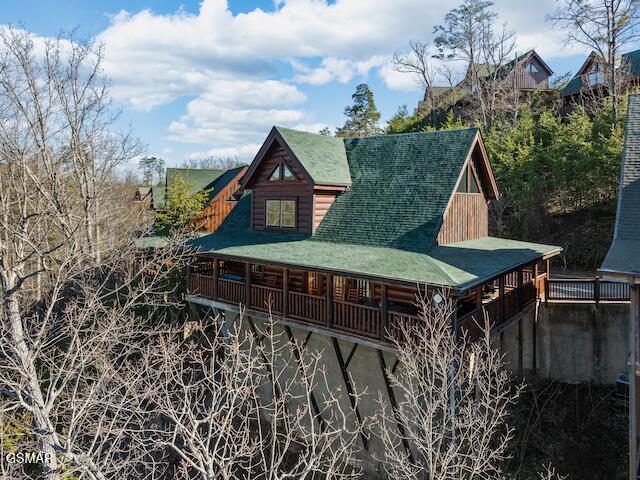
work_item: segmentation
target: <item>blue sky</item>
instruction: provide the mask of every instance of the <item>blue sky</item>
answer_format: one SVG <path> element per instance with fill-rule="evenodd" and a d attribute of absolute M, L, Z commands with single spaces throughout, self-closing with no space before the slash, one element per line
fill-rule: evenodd
<path fill-rule="evenodd" d="M 388 60 L 394 51 L 403 50 L 411 39 L 431 40 L 433 27 L 457 2 L 446 0 L 242 0 L 169 1 L 3 0 L 0 16 L 0 25 L 11 23 L 44 38 L 76 28 L 80 37 L 94 38 L 105 45 L 105 73 L 111 77 L 114 102 L 123 109 L 119 128 L 131 128 L 148 147 L 146 153 L 164 157 L 169 165 L 180 165 L 187 157 L 236 155 L 249 161 L 273 124 L 316 131 L 325 126 L 333 128 L 344 123 L 342 112 L 358 82 L 370 84 L 384 121 L 403 103 L 413 110 L 423 93 L 411 77 L 391 70 Z M 534 47 L 557 74 L 577 70 L 584 58 L 584 48 L 563 46 L 561 31 L 554 30 L 543 19 L 556 5 L 555 0 L 495 0 L 494 10 L 516 31 L 518 52 Z"/>

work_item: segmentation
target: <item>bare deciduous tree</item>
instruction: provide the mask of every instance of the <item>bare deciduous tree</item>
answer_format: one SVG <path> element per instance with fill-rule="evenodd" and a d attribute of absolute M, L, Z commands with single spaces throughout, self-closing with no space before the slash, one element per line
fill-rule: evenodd
<path fill-rule="evenodd" d="M 397 369 L 386 372 L 398 400 L 394 409 L 380 397 L 376 431 L 385 445 L 385 467 L 391 478 L 456 479 L 501 478 L 501 464 L 513 432 L 507 423 L 510 406 L 514 403 L 520 390 L 510 385 L 510 377 L 504 369 L 501 354 L 491 347 L 488 333 L 482 341 L 470 342 L 465 338 L 457 338 L 452 325 L 454 310 L 452 303 L 444 301 L 440 304 L 421 299 L 422 323 L 402 326 L 404 340 L 396 343 L 398 362 Z"/>
<path fill-rule="evenodd" d="M 433 109 L 435 106 L 435 99 L 433 93 L 434 82 L 437 72 L 433 57 L 429 51 L 429 44 L 425 42 L 415 41 L 409 42 L 409 52 L 405 53 L 399 52 L 395 52 L 392 58 L 392 68 L 398 72 L 411 74 L 415 77 L 420 86 L 425 90 L 425 100 L 429 100 L 429 107 Z"/>
<path fill-rule="evenodd" d="M 466 0 L 444 16 L 444 24 L 434 27 L 435 43 L 440 52 L 438 58 L 443 60 L 458 61 L 466 64 L 467 72 L 463 82 L 471 101 L 471 111 L 477 112 L 477 117 L 471 120 L 480 122 L 486 126 L 491 126 L 498 112 L 506 104 L 511 106 L 514 88 L 507 80 L 508 71 L 504 67 L 513 59 L 515 33 L 504 24 L 500 27 L 496 26 L 497 15 L 489 9 L 493 2 L 478 0 Z"/>
<path fill-rule="evenodd" d="M 216 317 L 207 317 L 191 340 L 182 343 L 170 337 L 150 346 L 145 354 L 149 375 L 145 376 L 143 391 L 150 392 L 149 401 L 153 406 L 153 422 L 137 437 L 140 443 L 151 442 L 160 449 L 158 456 L 173 454 L 179 459 L 180 478 L 223 479 L 284 479 L 327 478 L 336 479 L 357 478 L 361 470 L 353 466 L 360 428 L 349 412 L 343 410 L 339 392 L 329 387 L 319 352 L 310 352 L 306 347 L 275 332 L 272 322 L 243 329 L 242 324 L 252 320 L 242 320 L 227 326 Z M 327 393 L 322 399 L 313 396 L 319 389 Z"/>
<path fill-rule="evenodd" d="M 156 309 L 171 304 L 167 277 L 182 264 L 181 254 L 172 248 L 141 258 L 136 252 L 133 233 L 138 227 L 137 212 L 119 193 L 114 177 L 115 168 L 140 153 L 140 146 L 129 134 L 117 135 L 112 130 L 116 118 L 109 106 L 108 84 L 101 74 L 102 49 L 67 38 L 45 41 L 10 28 L 0 35 L 0 302 L 0 393 L 3 397 L 2 410 L 19 412 L 31 421 L 26 427 L 43 455 L 43 473 L 46 479 L 59 479 L 65 473 L 77 472 L 85 478 L 100 479 L 116 473 L 128 476 L 125 459 L 134 453 L 125 443 L 125 431 L 136 422 L 134 413 L 142 397 L 131 393 L 135 385 L 128 379 L 129 360 L 139 352 L 146 326 Z"/>
<path fill-rule="evenodd" d="M 640 4 L 635 0 L 563 0 L 560 7 L 552 14 L 546 18 L 565 33 L 565 39 L 567 43 L 577 43 L 595 51 L 602 68 L 609 95 L 612 99 L 611 107 L 612 111 L 612 125 L 617 122 L 619 97 L 622 92 L 623 85 L 626 80 L 625 66 L 620 64 L 622 50 L 627 46 L 634 43 L 640 34 L 637 27 L 640 20 Z"/>

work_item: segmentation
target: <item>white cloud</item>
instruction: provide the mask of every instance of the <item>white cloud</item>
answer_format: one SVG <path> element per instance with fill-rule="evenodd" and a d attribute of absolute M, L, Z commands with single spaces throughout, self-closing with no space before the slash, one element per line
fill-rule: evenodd
<path fill-rule="evenodd" d="M 307 124 L 303 123 L 297 124 L 291 127 L 295 129 L 312 133 L 318 133 L 325 128 L 327 128 L 332 131 L 335 127 L 326 123 L 319 122 L 317 123 Z"/>
<path fill-rule="evenodd" d="M 189 99 L 185 111 L 168 124 L 168 140 L 201 144 L 219 152 L 242 151 L 246 154 L 273 124 L 314 127 L 325 125 L 303 107 L 306 99 L 303 89 L 333 82 L 345 83 L 374 74 L 381 78 L 389 89 L 414 92 L 421 89 L 412 75 L 395 72 L 388 63 L 392 53 L 405 48 L 410 40 L 433 41 L 432 26 L 441 22 L 445 14 L 458 4 L 458 0 L 274 0 L 275 8 L 269 12 L 258 8 L 246 13 L 232 14 L 226 0 L 202 0 L 198 12 L 190 13 L 182 9 L 170 14 L 158 14 L 148 9 L 137 12 L 121 11 L 112 17 L 110 25 L 95 38 L 105 46 L 104 72 L 112 79 L 114 100 L 130 105 L 135 110 L 150 111 L 179 99 Z M 547 60 L 577 53 L 560 47 L 562 32 L 552 30 L 543 17 L 555 7 L 555 0 L 495 0 L 495 10 L 518 34 L 518 51 L 534 47 Z"/>
<path fill-rule="evenodd" d="M 220 158 L 238 158 L 245 161 L 250 161 L 257 153 L 261 146 L 261 144 L 246 144 L 238 147 L 216 148 L 204 151 L 194 152 L 185 157 L 189 160 L 196 160 L 209 157 Z"/>

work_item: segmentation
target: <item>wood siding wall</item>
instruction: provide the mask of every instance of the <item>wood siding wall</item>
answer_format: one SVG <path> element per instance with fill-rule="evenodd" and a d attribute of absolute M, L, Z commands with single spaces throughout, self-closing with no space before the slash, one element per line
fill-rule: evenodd
<path fill-rule="evenodd" d="M 204 219 L 204 229 L 208 232 L 214 232 L 224 220 L 235 206 L 237 202 L 231 196 L 238 190 L 240 180 L 247 169 L 245 166 L 239 173 L 225 188 L 218 193 L 202 212 Z"/>
<path fill-rule="evenodd" d="M 337 193 L 319 193 L 315 192 L 313 199 L 313 230 L 314 232 L 324 217 L 335 200 Z"/>
<path fill-rule="evenodd" d="M 443 223 L 437 238 L 437 244 L 441 245 L 488 236 L 488 206 L 484 195 L 480 193 L 475 194 L 471 193 L 456 193 L 453 198 L 449 207 L 444 216 Z"/>
<path fill-rule="evenodd" d="M 285 149 L 278 145 L 274 145 L 263 160 L 254 174 L 252 208 L 252 225 L 254 230 L 264 230 L 266 226 L 266 199 L 275 199 L 296 200 L 296 228 L 287 230 L 303 233 L 312 233 L 313 185 L 307 179 L 300 165 L 288 155 Z M 284 162 L 292 173 L 296 176 L 296 180 L 282 181 L 268 181 L 276 165 L 280 162 Z"/>
<path fill-rule="evenodd" d="M 516 89 L 548 89 L 548 80 L 549 76 L 545 68 L 538 62 L 536 58 L 532 58 L 520 65 L 513 73 L 515 78 Z M 531 62 L 539 71 L 536 73 L 529 73 L 525 67 Z"/>

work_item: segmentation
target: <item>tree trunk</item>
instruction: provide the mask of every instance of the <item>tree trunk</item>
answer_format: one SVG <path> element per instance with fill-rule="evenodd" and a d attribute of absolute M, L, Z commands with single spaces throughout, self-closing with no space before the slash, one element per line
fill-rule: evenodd
<path fill-rule="evenodd" d="M 27 384 L 23 396 L 33 417 L 33 424 L 40 433 L 39 447 L 43 457 L 43 475 L 48 480 L 60 480 L 59 464 L 56 456 L 55 443 L 55 431 L 49 419 L 32 355 L 26 343 L 18 299 L 14 293 L 4 297 L 4 305 L 5 315 L 8 322 L 12 342 L 17 362 L 21 368 Z M 3 295 L 10 289 L 10 285 L 3 285 Z"/>

